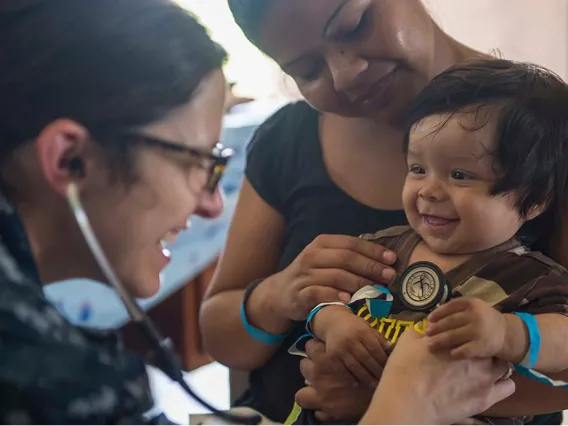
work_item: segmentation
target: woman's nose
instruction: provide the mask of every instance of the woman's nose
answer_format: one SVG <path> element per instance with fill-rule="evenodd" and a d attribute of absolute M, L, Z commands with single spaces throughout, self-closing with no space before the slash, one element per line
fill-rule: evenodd
<path fill-rule="evenodd" d="M 197 208 L 195 214 L 201 217 L 208 219 L 213 219 L 219 216 L 223 212 L 224 206 L 224 198 L 219 188 L 218 188 L 212 193 L 206 191 L 202 194 Z"/>
<path fill-rule="evenodd" d="M 339 50 L 328 53 L 327 58 L 328 65 L 333 81 L 334 89 L 338 92 L 345 91 L 357 86 L 357 79 L 362 73 L 368 69 L 369 63 L 364 59 L 360 57 L 354 52 L 347 50 Z"/>

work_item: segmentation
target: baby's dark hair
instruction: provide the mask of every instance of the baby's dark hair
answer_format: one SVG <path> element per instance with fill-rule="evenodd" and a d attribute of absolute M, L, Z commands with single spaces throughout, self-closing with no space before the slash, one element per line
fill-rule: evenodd
<path fill-rule="evenodd" d="M 558 224 L 567 205 L 568 151 L 568 86 L 560 77 L 548 69 L 532 64 L 499 59 L 481 60 L 471 60 L 447 70 L 434 78 L 416 98 L 410 116 L 404 139 L 404 149 L 408 148 L 409 134 L 413 127 L 427 117 L 437 114 L 449 114 L 448 119 L 454 114 L 472 114 L 476 119 L 475 127 L 465 129 L 475 131 L 496 120 L 496 146 L 493 155 L 497 179 L 492 189 L 492 195 L 511 193 L 516 194 L 518 212 L 525 217 L 535 206 L 546 206 L 545 212 L 537 220 L 548 229 L 538 228 L 539 238 L 553 231 Z"/>
<path fill-rule="evenodd" d="M 264 17 L 270 6 L 275 0 L 228 0 L 229 7 L 237 24 L 241 29 L 245 35 L 253 44 L 257 44 L 262 20 Z"/>

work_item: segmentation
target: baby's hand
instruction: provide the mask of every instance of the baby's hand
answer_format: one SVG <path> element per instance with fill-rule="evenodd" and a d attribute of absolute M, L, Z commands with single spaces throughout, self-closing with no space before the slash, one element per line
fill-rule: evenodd
<path fill-rule="evenodd" d="M 505 316 L 480 299 L 457 298 L 439 307 L 429 315 L 426 333 L 430 340 L 429 345 L 432 350 L 441 350 L 446 349 L 451 351 L 451 356 L 457 358 L 491 357 L 496 356 L 501 352 L 505 343 L 505 338 L 507 327 Z"/>
<path fill-rule="evenodd" d="M 326 353 L 340 370 L 346 370 L 358 381 L 368 386 L 376 387 L 387 359 L 383 345 L 387 347 L 391 344 L 376 330 L 372 328 L 366 321 L 346 309 L 335 309 L 331 306 L 323 309 L 315 317 L 316 322 L 319 316 L 326 316 L 325 322 L 330 326 L 326 327 L 325 333 L 321 338 L 325 343 Z"/>

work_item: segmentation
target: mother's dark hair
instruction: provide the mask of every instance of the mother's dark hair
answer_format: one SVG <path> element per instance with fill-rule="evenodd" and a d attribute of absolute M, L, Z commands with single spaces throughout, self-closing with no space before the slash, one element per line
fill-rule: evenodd
<path fill-rule="evenodd" d="M 106 134 L 117 128 L 137 128 L 159 120 L 176 108 L 188 102 L 204 77 L 221 66 L 225 58 L 225 52 L 209 38 L 206 31 L 188 12 L 169 0 L 2 0 L 0 7 L 0 163 L 7 159 L 20 145 L 36 137 L 48 123 L 59 118 L 71 119 L 86 127 L 100 144 L 124 155 L 128 149 L 127 144 L 96 137 L 98 131 Z"/>
<path fill-rule="evenodd" d="M 269 7 L 275 0 L 228 0 L 229 7 L 237 24 L 242 30 L 245 35 L 253 44 L 257 44 L 262 20 Z"/>

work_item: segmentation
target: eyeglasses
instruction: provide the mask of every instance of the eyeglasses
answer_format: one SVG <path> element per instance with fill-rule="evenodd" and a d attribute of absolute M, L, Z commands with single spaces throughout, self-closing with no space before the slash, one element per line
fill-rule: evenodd
<path fill-rule="evenodd" d="M 190 147 L 177 143 L 138 133 L 124 132 L 123 135 L 135 138 L 138 142 L 168 150 L 187 154 L 199 160 L 204 160 L 197 163 L 202 164 L 206 162 L 207 166 L 200 166 L 206 168 L 208 175 L 206 184 L 204 189 L 210 193 L 214 193 L 218 185 L 226 170 L 227 165 L 229 161 L 234 155 L 235 151 L 229 148 L 224 147 L 221 143 L 217 143 L 213 149 L 209 152 Z"/>

